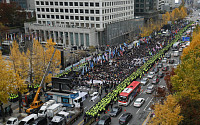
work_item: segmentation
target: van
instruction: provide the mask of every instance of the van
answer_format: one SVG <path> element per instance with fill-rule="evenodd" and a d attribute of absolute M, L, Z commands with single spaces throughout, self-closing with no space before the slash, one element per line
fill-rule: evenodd
<path fill-rule="evenodd" d="M 48 101 L 43 104 L 38 112 L 38 117 L 46 117 L 47 113 L 47 108 L 56 103 L 56 101 L 54 100 L 50 100 Z"/>
<path fill-rule="evenodd" d="M 174 51 L 174 57 L 180 56 L 179 55 L 179 51 Z"/>
<path fill-rule="evenodd" d="M 38 118 L 30 123 L 30 125 L 47 125 L 47 118 L 45 117 L 38 117 Z"/>
<path fill-rule="evenodd" d="M 63 104 L 59 103 L 60 104 L 54 104 L 51 106 L 47 108 L 47 117 L 52 118 L 59 112 L 63 110 Z"/>
<path fill-rule="evenodd" d="M 19 123 L 19 125 L 28 125 L 36 119 L 38 118 L 37 114 L 32 114 L 22 119 Z"/>

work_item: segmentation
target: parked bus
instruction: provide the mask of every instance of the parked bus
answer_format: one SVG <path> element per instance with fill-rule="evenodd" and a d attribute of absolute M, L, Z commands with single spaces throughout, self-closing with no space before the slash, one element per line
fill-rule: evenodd
<path fill-rule="evenodd" d="M 118 105 L 122 105 L 127 106 L 137 95 L 140 91 L 141 90 L 141 86 L 140 82 L 136 81 L 133 81 L 129 86 L 122 91 L 119 95 Z"/>

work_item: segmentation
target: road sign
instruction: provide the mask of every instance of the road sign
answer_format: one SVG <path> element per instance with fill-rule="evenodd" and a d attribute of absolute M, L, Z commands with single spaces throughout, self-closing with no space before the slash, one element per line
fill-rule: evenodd
<path fill-rule="evenodd" d="M 190 41 L 190 37 L 182 37 L 182 41 Z"/>

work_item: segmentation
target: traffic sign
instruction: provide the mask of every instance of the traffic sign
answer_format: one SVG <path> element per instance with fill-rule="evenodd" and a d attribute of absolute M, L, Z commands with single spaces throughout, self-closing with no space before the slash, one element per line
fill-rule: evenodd
<path fill-rule="evenodd" d="M 190 37 L 182 37 L 182 41 L 190 41 Z"/>

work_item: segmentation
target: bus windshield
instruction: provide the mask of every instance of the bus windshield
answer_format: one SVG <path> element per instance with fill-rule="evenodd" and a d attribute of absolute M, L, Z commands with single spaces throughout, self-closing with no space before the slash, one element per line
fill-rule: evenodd
<path fill-rule="evenodd" d="M 119 102 L 120 101 L 126 102 L 127 101 L 127 97 L 125 96 L 120 96 L 119 98 Z"/>

